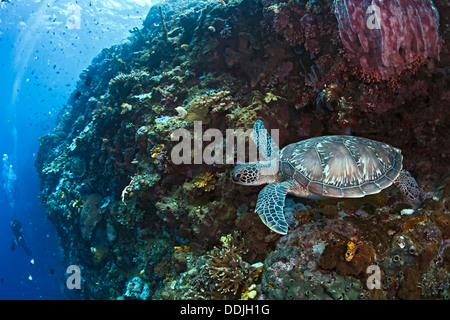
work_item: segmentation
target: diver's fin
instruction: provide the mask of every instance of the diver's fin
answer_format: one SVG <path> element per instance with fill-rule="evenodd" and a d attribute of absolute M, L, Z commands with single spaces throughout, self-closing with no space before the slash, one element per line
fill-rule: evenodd
<path fill-rule="evenodd" d="M 28 247 L 24 246 L 23 247 L 25 251 L 28 256 L 32 256 L 32 252 L 31 251 Z"/>
<path fill-rule="evenodd" d="M 11 251 L 15 251 L 14 250 L 16 246 L 16 243 L 14 239 L 13 238 L 10 249 Z"/>

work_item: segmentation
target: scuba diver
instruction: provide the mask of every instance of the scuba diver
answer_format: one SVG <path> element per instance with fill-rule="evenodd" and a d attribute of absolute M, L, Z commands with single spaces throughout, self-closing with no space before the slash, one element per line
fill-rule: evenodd
<path fill-rule="evenodd" d="M 10 222 L 10 227 L 15 237 L 16 238 L 12 240 L 11 249 L 12 252 L 14 250 L 16 246 L 22 246 L 28 256 L 31 256 L 32 254 L 31 250 L 26 246 L 25 240 L 23 236 L 23 233 L 22 226 L 19 220 L 15 218 L 12 218 Z"/>

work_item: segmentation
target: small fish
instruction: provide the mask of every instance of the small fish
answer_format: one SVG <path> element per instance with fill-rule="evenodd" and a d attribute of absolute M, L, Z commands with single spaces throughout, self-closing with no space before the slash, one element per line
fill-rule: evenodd
<path fill-rule="evenodd" d="M 181 245 L 183 246 L 174 246 L 174 250 L 176 251 L 187 252 L 189 249 L 189 247 L 185 245 Z"/>
<path fill-rule="evenodd" d="M 345 254 L 345 259 L 348 263 L 349 262 L 353 259 L 356 252 L 357 248 L 354 242 L 350 241 L 347 244 L 347 250 Z"/>

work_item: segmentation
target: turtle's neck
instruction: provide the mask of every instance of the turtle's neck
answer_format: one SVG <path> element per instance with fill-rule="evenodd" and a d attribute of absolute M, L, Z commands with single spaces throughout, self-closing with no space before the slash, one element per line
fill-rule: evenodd
<path fill-rule="evenodd" d="M 279 176 L 279 161 L 278 159 L 279 158 L 267 161 L 259 161 L 259 164 L 260 168 L 258 180 L 263 183 L 279 182 L 280 181 Z"/>

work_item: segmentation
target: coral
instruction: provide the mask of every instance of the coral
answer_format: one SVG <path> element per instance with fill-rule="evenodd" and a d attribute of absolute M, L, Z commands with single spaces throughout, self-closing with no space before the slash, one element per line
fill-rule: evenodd
<path fill-rule="evenodd" d="M 230 91 L 226 90 L 221 90 L 217 91 L 213 90 L 191 100 L 186 108 L 187 109 L 187 113 L 183 120 L 188 121 L 202 121 L 203 124 L 208 124 L 211 118 L 210 113 L 214 114 L 221 111 L 229 112 L 239 107 L 239 104 L 234 101 L 230 95 Z"/>
<path fill-rule="evenodd" d="M 90 194 L 86 199 L 83 205 L 80 215 L 80 225 L 81 233 L 82 237 L 86 239 L 90 238 L 95 227 L 102 217 L 100 209 L 102 202 L 102 198 L 100 194 Z"/>
<path fill-rule="evenodd" d="M 122 115 L 126 113 L 127 112 L 132 110 L 132 105 L 131 105 L 127 103 L 122 103 L 122 105 L 120 106 L 122 110 L 120 114 Z"/>
<path fill-rule="evenodd" d="M 263 273 L 262 285 L 265 289 L 263 291 L 266 299 L 307 300 L 328 300 L 332 299 L 341 300 L 352 300 L 364 298 L 365 294 L 362 284 L 357 280 L 339 275 L 332 274 L 324 275 L 316 271 L 309 271 L 301 272 L 296 265 L 295 258 L 290 258 L 287 263 L 280 261 L 272 265 L 270 269 Z"/>
<path fill-rule="evenodd" d="M 273 42 L 264 47 L 265 53 L 263 58 L 255 54 L 262 49 L 260 44 L 249 32 L 240 32 L 237 40 L 238 42 L 236 46 L 225 48 L 225 62 L 229 68 L 237 68 L 247 76 L 250 82 L 250 86 L 253 88 L 261 81 L 271 74 L 276 67 L 277 67 L 284 57 L 284 48 L 276 42 Z M 286 62 L 281 68 L 280 76 L 286 77 L 289 72 L 290 64 Z"/>
<path fill-rule="evenodd" d="M 106 259 L 107 253 L 108 253 L 106 248 L 102 247 L 91 247 L 90 250 L 92 254 L 92 259 L 95 265 L 96 264 L 100 263 L 105 257 Z"/>
<path fill-rule="evenodd" d="M 356 276 L 364 274 L 366 271 L 368 266 L 374 262 L 375 257 L 374 249 L 369 245 L 363 244 L 359 246 L 357 251 L 355 247 L 354 255 L 350 260 L 347 255 L 348 251 L 348 241 L 344 242 L 336 241 L 328 244 L 320 258 L 320 266 L 323 268 L 328 270 L 335 269 L 338 274 L 347 275 L 352 275 Z"/>
<path fill-rule="evenodd" d="M 149 135 L 151 132 L 151 128 L 148 126 L 142 126 L 136 131 L 135 140 L 137 144 L 141 150 L 146 150 L 148 146 L 148 141 Z"/>
<path fill-rule="evenodd" d="M 130 198 L 133 194 L 132 191 L 134 187 L 134 183 L 137 177 L 138 176 L 134 176 L 130 181 L 130 182 L 122 191 L 121 196 L 122 202 L 125 206 L 126 205 L 125 201 L 125 197 L 128 195 Z"/>
<path fill-rule="evenodd" d="M 328 86 L 326 85 L 324 86 L 323 93 L 324 98 L 328 101 L 336 102 L 338 99 L 337 93 L 336 92 L 338 89 L 338 84 L 332 84 Z"/>
<path fill-rule="evenodd" d="M 421 292 L 424 297 L 430 297 L 440 295 L 447 300 L 449 299 L 450 277 L 450 273 L 448 269 L 443 268 L 434 266 L 434 267 L 429 269 L 423 276 L 421 280 L 420 286 L 421 288 Z"/>
<path fill-rule="evenodd" d="M 164 149 L 164 144 L 160 144 L 158 145 L 153 147 L 151 151 L 151 156 L 154 160 L 155 165 L 156 164 L 160 164 L 163 160 L 166 154 L 165 150 Z"/>
<path fill-rule="evenodd" d="M 327 31 L 326 24 L 322 17 L 317 14 L 323 11 L 322 6 L 326 6 L 329 4 L 323 4 L 316 0 L 314 5 L 309 2 L 298 3 L 279 1 L 276 5 L 269 1 L 264 1 L 265 7 L 263 12 L 269 24 L 275 31 L 283 36 L 289 45 L 296 46 L 304 45 L 307 50 L 312 53 L 317 54 L 320 50 L 318 39 L 324 36 Z"/>
<path fill-rule="evenodd" d="M 443 239 L 450 239 L 450 212 L 449 212 L 445 210 L 436 210 L 434 213 L 434 222 L 435 220 L 437 226 L 441 232 L 442 234 Z"/>
<path fill-rule="evenodd" d="M 245 300 L 254 299 L 257 295 L 258 293 L 256 289 L 256 284 L 253 284 L 245 290 L 241 295 L 241 300 Z"/>
<path fill-rule="evenodd" d="M 184 120 L 186 117 L 188 113 L 187 113 L 186 109 L 185 109 L 182 107 L 179 107 L 175 108 L 175 111 L 177 111 L 178 115 L 180 118 L 180 119 Z"/>
<path fill-rule="evenodd" d="M 201 175 L 200 176 L 193 179 L 192 182 L 195 186 L 196 187 L 203 190 L 204 191 L 209 192 L 215 189 L 215 179 L 213 179 L 213 175 L 209 172 L 206 173 Z"/>
<path fill-rule="evenodd" d="M 162 35 L 163 40 L 167 43 L 168 41 L 168 33 L 165 20 L 165 17 L 163 13 L 162 8 L 163 7 L 159 6 L 159 12 L 161 21 Z"/>
<path fill-rule="evenodd" d="M 339 110 L 338 113 L 337 122 L 342 126 L 347 126 L 353 123 L 351 121 L 352 118 L 349 117 L 354 108 L 348 103 L 344 97 L 341 97 L 338 102 L 338 106 Z"/>
<path fill-rule="evenodd" d="M 86 165 L 84 160 L 78 157 L 73 157 L 71 160 L 71 171 L 74 178 L 81 178 L 84 176 L 86 169 Z"/>
<path fill-rule="evenodd" d="M 277 79 L 281 82 L 285 81 L 288 76 L 293 69 L 294 66 L 292 62 L 290 61 L 289 61 L 282 63 L 278 68 L 278 69 L 276 73 Z"/>
<path fill-rule="evenodd" d="M 137 84 L 142 85 L 148 83 L 150 75 L 149 73 L 143 70 L 133 70 L 129 73 L 122 73 L 122 72 L 118 74 L 113 78 L 109 81 L 109 86 L 111 91 L 123 95 L 128 95 Z"/>
<path fill-rule="evenodd" d="M 441 44 L 439 36 L 439 18 L 438 13 L 431 0 L 423 0 L 417 1 L 409 0 L 401 2 L 372 0 L 335 0 L 335 14 L 339 24 L 340 35 L 343 43 L 355 59 L 360 63 L 363 68 L 370 70 L 381 79 L 385 80 L 396 75 L 407 65 L 411 63 L 418 57 L 425 59 L 429 57 L 438 58 L 441 48 Z M 374 7 L 368 18 L 365 11 Z"/>
<path fill-rule="evenodd" d="M 245 106 L 236 109 L 236 111 L 225 116 L 230 127 L 237 128 L 241 128 L 245 130 L 252 128 L 256 120 L 263 118 L 272 123 L 269 127 L 274 128 L 279 128 L 284 127 L 289 118 L 289 114 L 287 110 L 286 105 L 281 98 L 274 99 L 270 94 L 265 96 L 264 96 L 258 91 L 252 91 L 248 96 L 248 100 Z M 270 105 L 265 102 L 265 98 L 270 98 Z M 283 140 L 283 137 L 280 137 L 280 144 Z"/>
<path fill-rule="evenodd" d="M 235 298 L 241 295 L 248 298 L 249 292 L 254 291 L 254 284 L 263 268 L 258 265 L 251 265 L 247 262 L 242 257 L 245 252 L 243 240 L 239 244 L 238 233 L 221 237 L 222 246 L 214 248 L 207 256 L 210 260 L 208 267 L 210 276 L 216 281 L 216 290 L 219 294 Z M 254 297 L 254 292 L 250 295 Z"/>
<path fill-rule="evenodd" d="M 125 292 L 123 297 L 126 299 L 137 300 L 146 300 L 150 298 L 150 289 L 148 284 L 144 282 L 141 278 L 136 276 L 137 277 L 132 278 L 126 285 L 126 292 Z"/>
<path fill-rule="evenodd" d="M 107 225 L 106 226 L 106 234 L 108 242 L 113 242 L 117 239 L 117 235 L 118 235 L 117 231 L 113 224 L 112 225 L 111 221 L 108 221 Z"/>
<path fill-rule="evenodd" d="M 396 235 L 392 240 L 391 246 L 390 250 L 386 252 L 386 258 L 382 261 L 381 266 L 386 275 L 390 276 L 394 276 L 399 272 L 405 270 L 406 266 L 413 264 L 416 258 L 417 254 L 417 248 L 409 237 L 405 235 Z"/>
<path fill-rule="evenodd" d="M 277 96 L 270 92 L 268 92 L 265 97 L 264 100 L 266 103 L 270 103 L 272 101 L 276 101 L 280 98 L 278 97 Z"/>
<path fill-rule="evenodd" d="M 332 242 L 336 235 L 331 232 L 316 230 L 314 221 L 302 225 L 293 230 L 292 233 L 279 239 L 275 249 L 268 254 L 264 262 L 261 286 L 264 299 L 300 299 L 305 300 L 328 299 L 357 299 L 365 297 L 365 293 L 359 280 L 349 277 L 350 274 L 355 275 L 366 271 L 361 270 L 349 272 L 343 273 L 339 270 L 333 271 L 337 263 L 349 263 L 344 260 L 346 247 L 344 242 L 339 250 L 331 249 L 339 241 Z M 324 263 L 325 256 L 329 256 L 329 266 Z M 329 269 L 325 274 L 322 269 Z M 327 245 L 327 241 L 332 243 Z M 329 255 L 333 251 L 333 256 Z M 367 255 L 363 253 L 361 257 Z"/>

